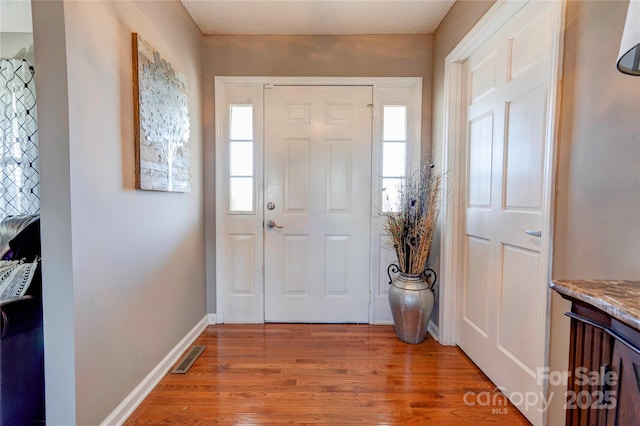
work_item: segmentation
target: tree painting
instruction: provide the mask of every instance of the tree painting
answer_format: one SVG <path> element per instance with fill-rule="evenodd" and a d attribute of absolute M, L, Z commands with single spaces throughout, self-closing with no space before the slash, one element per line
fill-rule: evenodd
<path fill-rule="evenodd" d="M 190 124 L 188 104 L 188 88 L 185 78 L 173 68 L 171 64 L 162 58 L 159 53 L 134 33 L 134 63 L 136 72 L 134 76 L 136 93 L 137 107 L 134 113 L 136 117 L 136 187 L 140 189 L 181 192 L 188 192 L 190 188 Z"/>

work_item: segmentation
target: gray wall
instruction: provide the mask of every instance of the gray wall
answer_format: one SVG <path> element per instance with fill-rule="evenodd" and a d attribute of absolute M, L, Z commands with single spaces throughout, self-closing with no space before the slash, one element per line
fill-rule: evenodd
<path fill-rule="evenodd" d="M 215 203 L 215 167 L 214 76 L 303 76 L 326 77 L 423 77 L 422 145 L 425 156 L 430 152 L 431 126 L 432 35 L 399 35 L 393 36 L 367 35 L 362 36 L 205 36 L 203 43 L 204 115 L 205 164 L 211 165 L 205 169 L 205 196 L 207 223 L 207 254 L 208 312 L 215 313 L 215 225 L 214 221 Z"/>
<path fill-rule="evenodd" d="M 201 34 L 178 1 L 95 1 L 33 2 L 37 81 L 42 183 L 42 230 L 48 425 L 99 424 L 205 315 L 204 219 L 203 211 Z M 192 191 L 186 194 L 134 191 L 133 107 L 131 51 L 131 32 L 137 32 L 187 77 L 190 87 L 192 163 Z"/>
<path fill-rule="evenodd" d="M 563 100 L 558 156 L 556 222 L 554 265 L 554 278 L 581 278 L 640 279 L 640 78 L 624 75 L 616 70 L 615 65 L 627 9 L 627 2 L 580 1 L 568 3 L 566 25 L 562 96 Z"/>

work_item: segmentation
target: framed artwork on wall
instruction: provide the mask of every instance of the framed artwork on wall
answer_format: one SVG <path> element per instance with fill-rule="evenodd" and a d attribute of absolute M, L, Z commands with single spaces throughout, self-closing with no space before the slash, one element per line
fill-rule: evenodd
<path fill-rule="evenodd" d="M 132 33 L 134 108 L 135 172 L 136 188 L 144 190 L 179 192 L 190 192 L 191 183 L 189 91 L 187 80 L 147 42 L 136 33 Z"/>

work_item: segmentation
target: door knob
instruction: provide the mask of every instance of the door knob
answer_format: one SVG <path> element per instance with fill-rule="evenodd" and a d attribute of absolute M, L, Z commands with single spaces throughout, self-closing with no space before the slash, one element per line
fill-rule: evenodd
<path fill-rule="evenodd" d="M 542 236 L 542 232 L 541 231 L 533 230 L 525 230 L 525 233 L 528 235 L 536 237 L 540 237 Z"/>
<path fill-rule="evenodd" d="M 284 226 L 280 226 L 276 224 L 273 220 L 269 220 L 267 223 L 267 227 L 270 229 L 277 228 L 275 229 L 280 229 L 284 228 Z"/>

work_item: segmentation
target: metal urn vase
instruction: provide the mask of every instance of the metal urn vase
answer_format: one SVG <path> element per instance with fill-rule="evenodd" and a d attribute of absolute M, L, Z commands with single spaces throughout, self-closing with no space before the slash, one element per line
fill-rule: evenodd
<path fill-rule="evenodd" d="M 434 295 L 433 286 L 436 280 L 436 272 L 429 267 L 421 274 L 407 274 L 400 272 L 397 265 L 391 264 L 387 270 L 390 281 L 388 296 L 397 336 L 401 341 L 412 344 L 422 343 L 426 337 L 428 324 L 434 303 Z M 391 276 L 391 272 L 398 274 L 394 280 Z"/>

